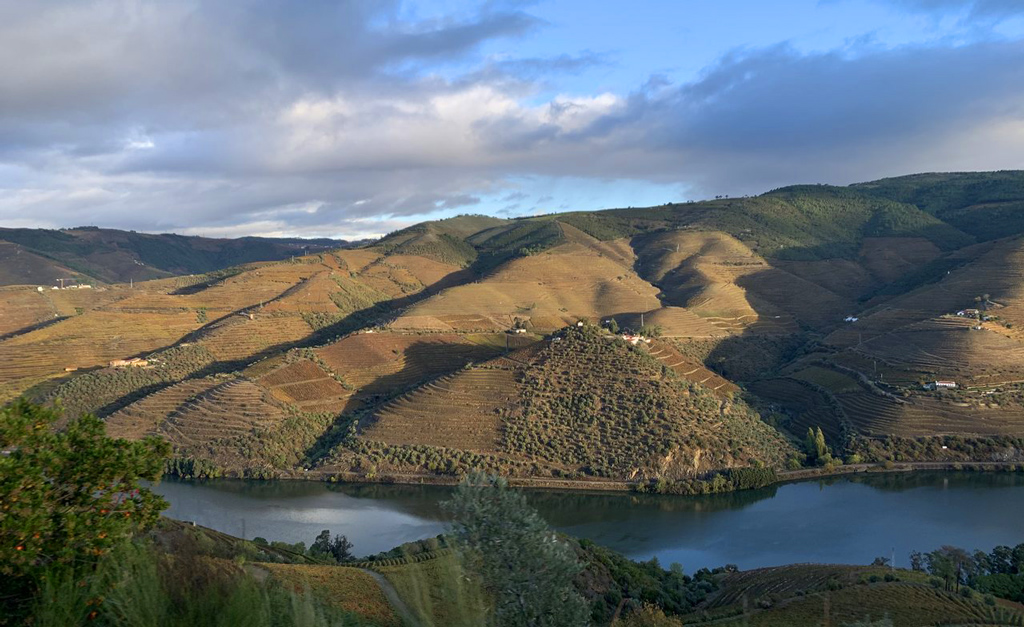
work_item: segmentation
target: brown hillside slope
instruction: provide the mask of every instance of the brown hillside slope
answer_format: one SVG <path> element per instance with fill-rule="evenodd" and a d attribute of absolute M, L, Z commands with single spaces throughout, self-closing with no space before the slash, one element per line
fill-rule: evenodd
<path fill-rule="evenodd" d="M 82 368 L 100 366 L 113 359 L 148 353 L 181 341 L 199 345 L 211 361 L 175 366 L 172 372 L 130 377 L 85 373 L 85 377 L 111 379 L 79 386 L 73 379 L 55 391 L 58 396 L 63 388 L 103 390 L 97 405 L 75 401 L 76 409 L 95 411 L 107 404 L 121 405 L 110 394 L 121 394 L 130 402 L 138 389 L 148 386 L 160 387 L 182 380 L 201 368 L 204 374 L 221 371 L 237 371 L 298 346 L 314 344 L 383 319 L 395 307 L 458 273 L 457 267 L 409 258 L 385 258 L 371 251 L 355 250 L 313 255 L 283 262 L 254 264 L 209 278 L 189 277 L 138 283 L 132 288 L 118 285 L 108 290 L 62 290 L 46 294 L 61 315 L 82 315 L 0 344 L 0 355 L 7 349 L 24 352 L 8 365 L 0 380 L 0 392 L 10 397 L 48 379 L 62 375 L 66 366 Z M 109 349 L 86 355 L 82 350 L 65 350 L 68 344 L 76 342 L 99 349 L 111 342 L 107 338 L 115 340 Z M 117 337 L 153 337 L 151 342 L 123 343 Z M 93 304 L 68 301 L 72 297 L 80 299 L 89 294 Z M 327 405 L 338 405 L 326 398 Z"/>
<path fill-rule="evenodd" d="M 759 323 L 776 331 L 787 328 L 795 331 L 794 320 L 813 326 L 832 324 L 853 307 L 849 300 L 819 285 L 776 267 L 752 252 L 747 245 L 727 234 L 718 232 L 676 231 L 635 238 L 634 243 L 638 253 L 638 267 L 642 275 L 662 288 L 667 303 L 683 307 L 726 332 L 742 332 Z M 668 335 L 681 336 L 677 329 L 665 328 Z"/>
<path fill-rule="evenodd" d="M 550 331 L 583 317 L 594 319 L 654 309 L 660 306 L 655 288 L 638 277 L 631 269 L 627 251 L 621 243 L 601 243 L 581 233 L 573 236 L 575 240 L 535 255 L 514 259 L 477 282 L 448 289 L 415 306 L 394 322 L 393 326 L 400 329 L 427 328 L 442 330 L 503 330 L 509 328 L 517 317 L 529 321 L 536 330 Z"/>
<path fill-rule="evenodd" d="M 790 446 L 742 404 L 718 397 L 709 389 L 681 378 L 643 347 L 632 347 L 592 326 L 570 327 L 540 348 L 497 359 L 427 384 L 382 406 L 360 428 L 358 437 L 339 448 L 322 469 L 351 472 L 388 472 L 422 474 L 457 472 L 468 463 L 515 475 L 544 477 L 573 476 L 619 479 L 660 476 L 671 478 L 689 477 L 714 469 L 761 462 L 780 465 Z"/>
<path fill-rule="evenodd" d="M 1024 240 L 1015 238 L 979 246 L 957 253 L 967 264 L 952 270 L 939 281 L 919 288 L 865 312 L 857 322 L 838 329 L 826 338 L 827 344 L 841 351 L 839 359 L 851 367 L 861 368 L 857 358 L 873 360 L 872 368 L 881 368 L 890 382 L 907 384 L 924 379 L 951 378 L 967 383 L 994 385 L 1003 382 L 1024 380 L 1024 337 L 1018 327 L 1024 320 Z M 982 323 L 953 315 L 960 309 L 975 308 L 996 319 Z M 989 294 L 989 302 L 978 303 L 975 298 Z"/>
<path fill-rule="evenodd" d="M 0 285 L 25 285 L 49 287 L 60 283 L 56 279 L 80 276 L 78 273 L 52 260 L 32 252 L 17 244 L 0 240 Z"/>
<path fill-rule="evenodd" d="M 325 364 L 364 397 L 379 394 L 388 394 L 459 369 L 470 362 L 487 360 L 498 354 L 500 348 L 472 343 L 463 336 L 452 334 L 361 333 L 349 336 L 315 351 Z"/>

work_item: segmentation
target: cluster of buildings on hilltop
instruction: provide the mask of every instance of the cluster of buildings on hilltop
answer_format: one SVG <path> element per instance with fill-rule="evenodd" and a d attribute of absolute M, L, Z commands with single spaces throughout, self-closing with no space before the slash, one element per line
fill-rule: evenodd
<path fill-rule="evenodd" d="M 59 286 L 54 285 L 48 288 L 52 290 L 73 289 L 92 289 L 92 285 L 86 284 L 73 284 L 75 285 Z M 38 292 L 43 292 L 46 288 L 43 286 L 38 286 L 37 289 Z"/>
<path fill-rule="evenodd" d="M 110 367 L 146 367 L 150 365 L 148 360 L 137 358 L 131 358 L 129 359 L 118 359 L 110 361 L 108 365 Z"/>

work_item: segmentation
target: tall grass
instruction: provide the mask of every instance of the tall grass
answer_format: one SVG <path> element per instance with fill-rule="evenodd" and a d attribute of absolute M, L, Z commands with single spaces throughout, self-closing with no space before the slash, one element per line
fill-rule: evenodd
<path fill-rule="evenodd" d="M 455 553 L 424 561 L 376 568 L 394 587 L 421 625 L 425 627 L 475 627 L 488 624 L 488 599 L 479 582 L 468 576 Z"/>
<path fill-rule="evenodd" d="M 162 555 L 145 543 L 127 543 L 87 572 L 71 569 L 55 569 L 44 578 L 42 589 L 32 613 L 32 624 L 39 627 L 70 627 L 78 625 L 98 625 L 124 627 L 154 626 L 181 627 L 280 627 L 344 627 L 367 624 L 353 617 L 326 606 L 308 592 L 288 589 L 236 563 L 193 555 Z"/>

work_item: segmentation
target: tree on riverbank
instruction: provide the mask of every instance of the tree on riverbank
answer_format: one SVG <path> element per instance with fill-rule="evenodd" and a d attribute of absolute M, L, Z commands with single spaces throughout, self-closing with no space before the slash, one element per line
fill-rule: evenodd
<path fill-rule="evenodd" d="M 825 437 L 820 427 L 814 428 L 809 427 L 805 441 L 805 445 L 808 462 L 815 463 L 819 465 L 827 465 L 832 462 L 832 457 L 826 442 Z"/>

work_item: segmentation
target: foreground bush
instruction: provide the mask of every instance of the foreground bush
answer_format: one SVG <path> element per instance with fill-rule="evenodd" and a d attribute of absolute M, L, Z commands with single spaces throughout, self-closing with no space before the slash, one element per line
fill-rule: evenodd
<path fill-rule="evenodd" d="M 11 621 L 24 612 L 27 602 L 37 596 L 45 578 L 62 569 L 87 572 L 107 553 L 134 534 L 152 526 L 166 505 L 162 498 L 139 484 L 140 480 L 159 480 L 168 451 L 167 444 L 153 438 L 134 443 L 105 437 L 103 423 L 90 414 L 69 422 L 64 430 L 57 432 L 52 427 L 59 417 L 58 413 L 20 400 L 0 412 L 0 530 L 0 599 L 6 611 L 0 613 L 0 622 Z"/>

